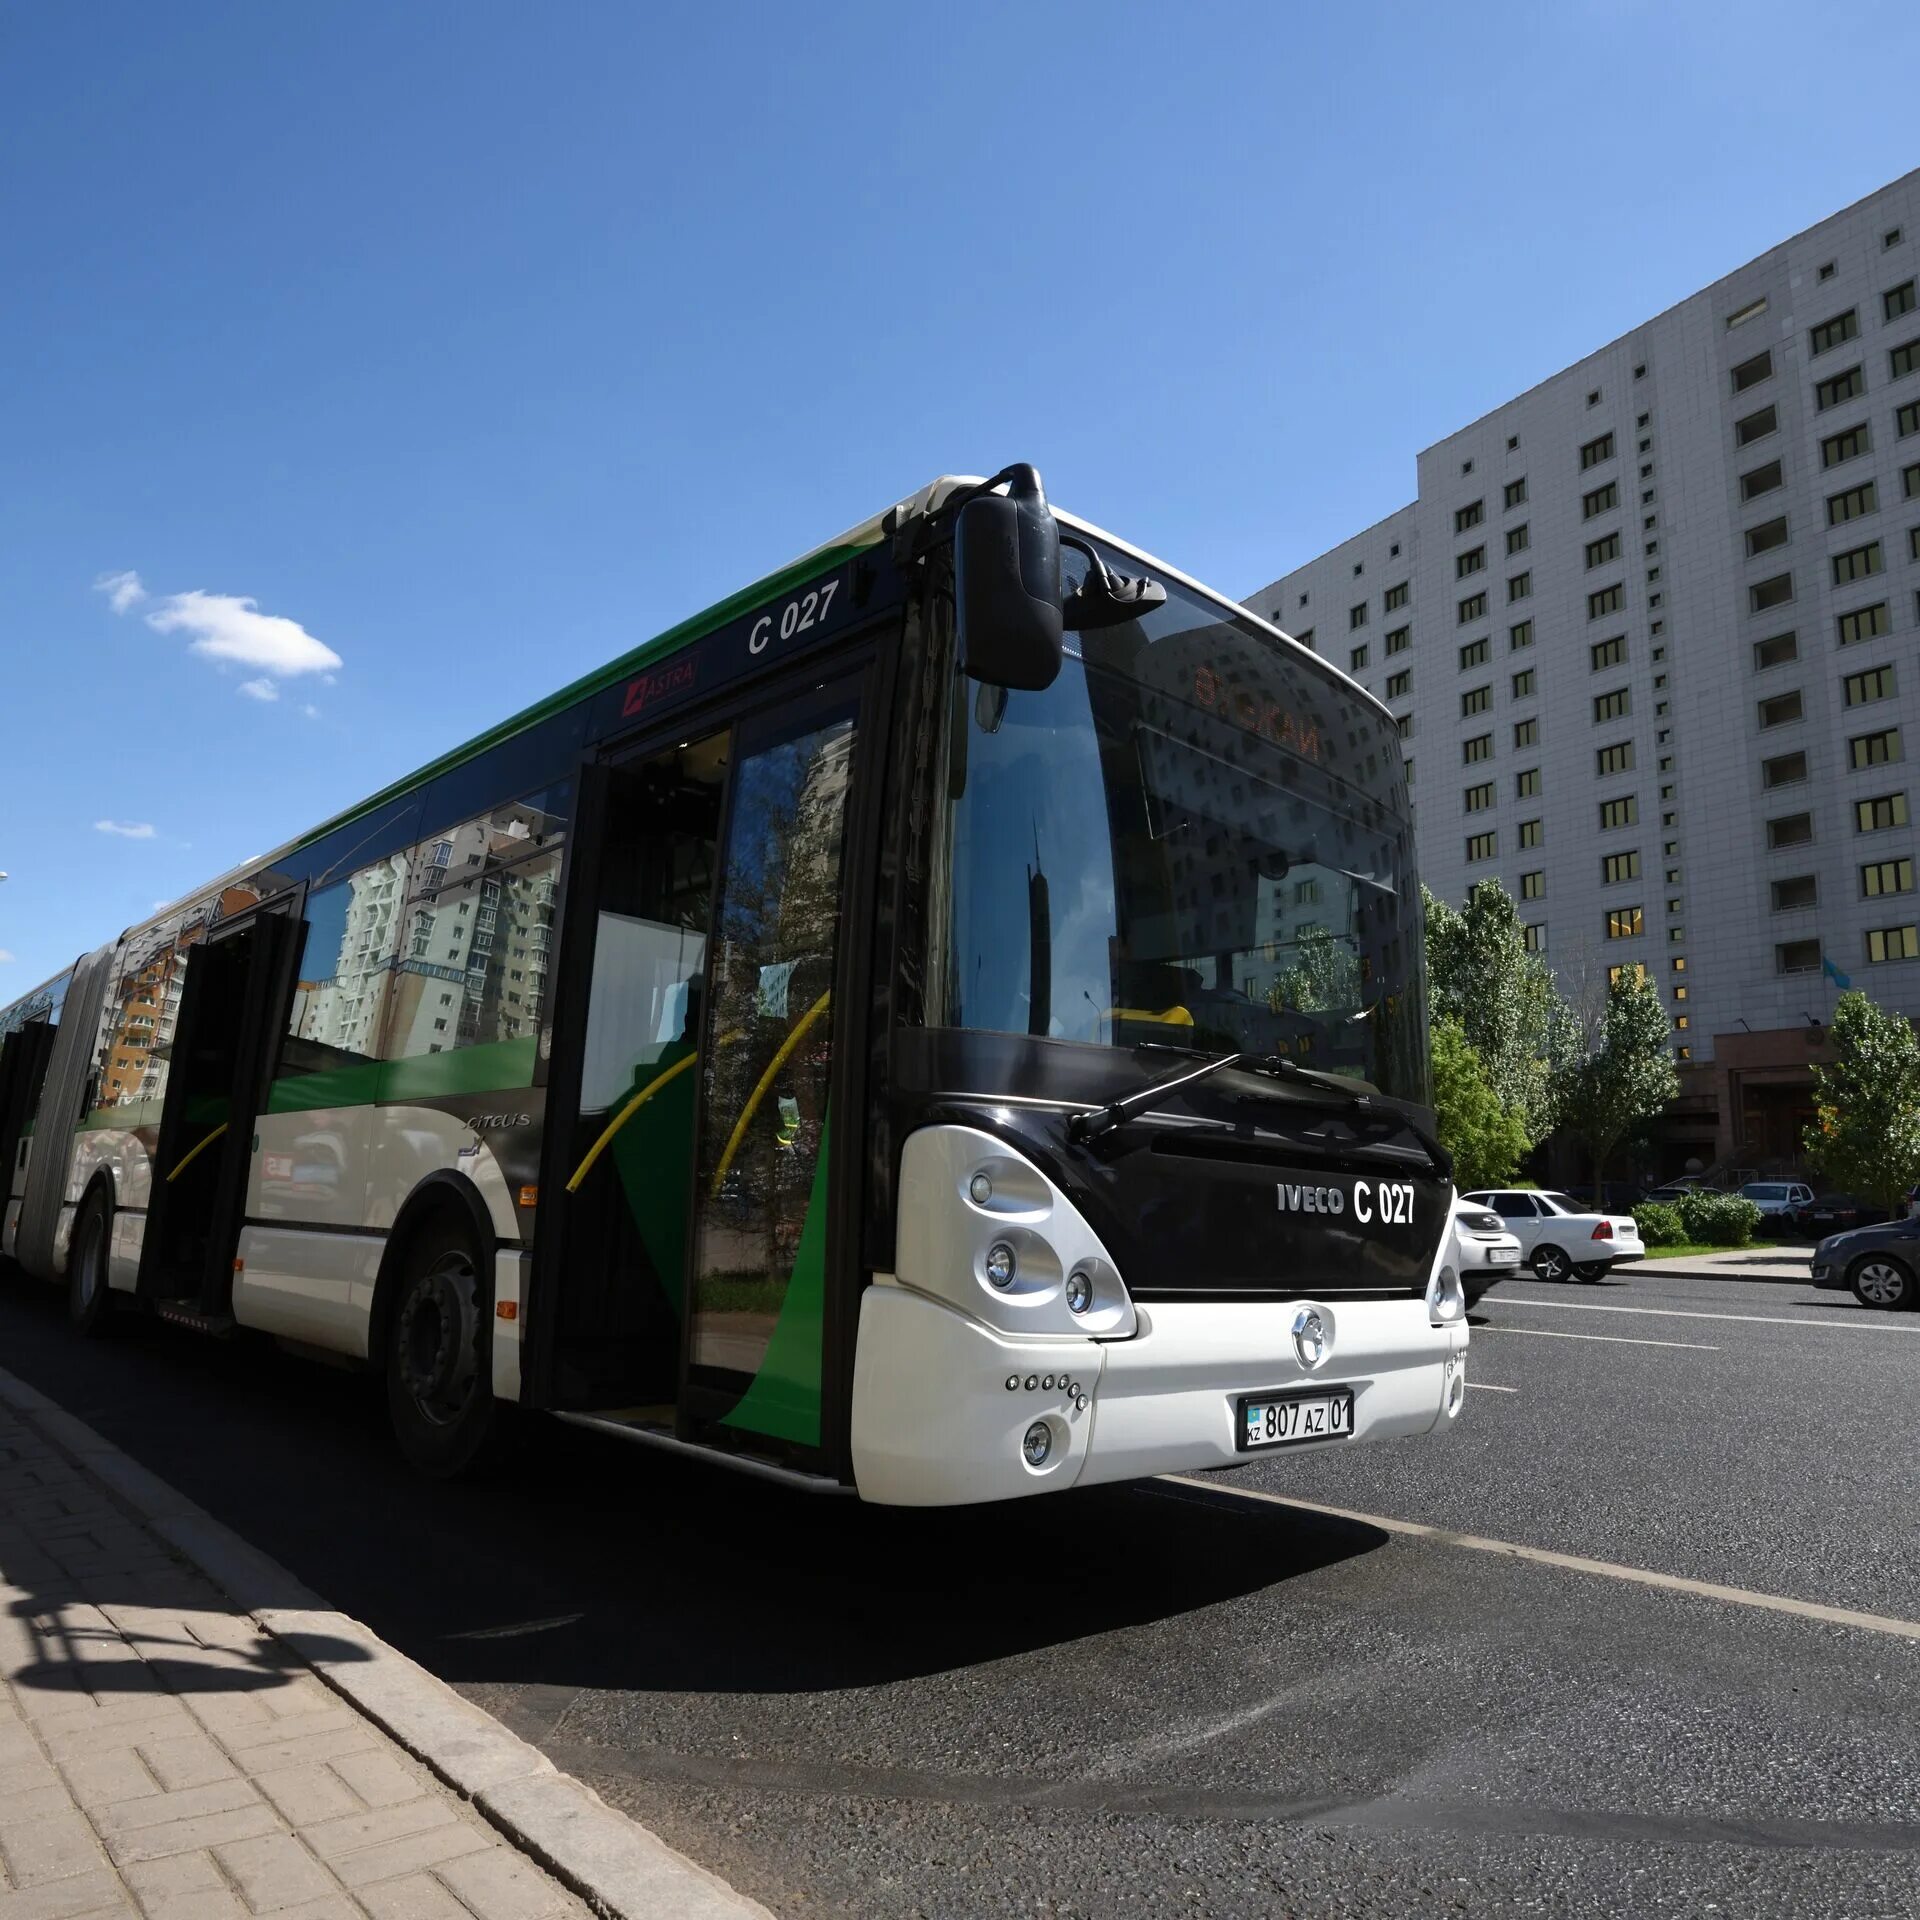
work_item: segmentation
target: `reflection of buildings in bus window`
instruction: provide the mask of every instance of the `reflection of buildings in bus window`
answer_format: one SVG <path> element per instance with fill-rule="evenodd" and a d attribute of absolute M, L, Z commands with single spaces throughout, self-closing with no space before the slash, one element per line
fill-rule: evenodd
<path fill-rule="evenodd" d="M 354 875 L 348 883 L 349 898 L 332 974 L 302 979 L 296 984 L 291 1033 L 351 1057 L 368 1058 L 377 1052 L 387 979 L 393 955 L 395 922 L 404 890 L 405 856 L 396 855 Z"/>

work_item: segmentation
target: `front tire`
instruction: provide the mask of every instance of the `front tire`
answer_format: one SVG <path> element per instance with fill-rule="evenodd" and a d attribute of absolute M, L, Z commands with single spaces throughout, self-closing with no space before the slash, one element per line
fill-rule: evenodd
<path fill-rule="evenodd" d="M 1913 1273 L 1897 1261 L 1880 1254 L 1868 1254 L 1855 1262 L 1849 1271 L 1848 1280 L 1855 1297 L 1865 1306 L 1886 1310 L 1910 1309 L 1915 1302 L 1916 1285 Z"/>
<path fill-rule="evenodd" d="M 1602 1280 L 1609 1271 L 1609 1263 L 1604 1262 L 1575 1263 L 1573 1270 L 1576 1277 L 1584 1283 L 1595 1284 Z"/>
<path fill-rule="evenodd" d="M 1549 1244 L 1536 1248 L 1531 1257 L 1530 1263 L 1533 1274 L 1539 1281 L 1565 1282 L 1572 1270 L 1572 1265 L 1564 1251 L 1557 1246 Z"/>
<path fill-rule="evenodd" d="M 84 1201 L 73 1231 L 68 1258 L 68 1318 L 75 1330 L 85 1338 L 100 1338 L 107 1332 L 115 1308 L 110 1282 L 111 1225 L 108 1206 L 103 1194 L 96 1188 Z"/>
<path fill-rule="evenodd" d="M 410 1463 L 435 1478 L 455 1478 L 491 1461 L 504 1446 L 504 1412 L 491 1393 L 491 1291 L 471 1231 L 451 1221 L 433 1221 L 414 1234 L 396 1283 L 399 1291 L 388 1319 L 384 1358 L 388 1406 L 395 1437 Z"/>

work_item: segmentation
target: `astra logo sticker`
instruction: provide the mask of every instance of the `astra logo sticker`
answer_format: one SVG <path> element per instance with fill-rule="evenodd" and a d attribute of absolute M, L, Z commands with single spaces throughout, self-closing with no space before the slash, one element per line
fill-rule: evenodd
<path fill-rule="evenodd" d="M 1230 681 L 1210 667 L 1198 666 L 1194 669 L 1193 694 L 1196 705 L 1217 713 L 1249 731 L 1316 762 L 1321 758 L 1317 726 L 1245 686 Z"/>
<path fill-rule="evenodd" d="M 670 695 L 691 690 L 698 681 L 698 664 L 696 659 L 688 657 L 636 678 L 626 686 L 621 716 L 631 717 L 640 713 L 648 706 Z"/>

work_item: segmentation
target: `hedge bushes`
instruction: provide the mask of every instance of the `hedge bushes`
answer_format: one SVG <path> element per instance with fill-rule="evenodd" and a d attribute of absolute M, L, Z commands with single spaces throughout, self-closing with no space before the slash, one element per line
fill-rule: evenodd
<path fill-rule="evenodd" d="M 1633 1213 L 1643 1243 L 1649 1247 L 1681 1245 L 1687 1241 L 1688 1235 L 1678 1211 L 1674 1206 L 1650 1201 L 1634 1208 Z"/>
<path fill-rule="evenodd" d="M 1700 1189 L 1685 1191 L 1674 1204 L 1644 1203 L 1633 1210 L 1643 1243 L 1649 1247 L 1687 1244 L 1738 1247 L 1750 1244 L 1762 1217 L 1758 1206 L 1737 1194 Z"/>

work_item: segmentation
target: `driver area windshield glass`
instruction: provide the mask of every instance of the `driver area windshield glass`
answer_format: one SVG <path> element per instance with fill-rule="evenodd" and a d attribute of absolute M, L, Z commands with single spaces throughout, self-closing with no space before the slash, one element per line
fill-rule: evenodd
<path fill-rule="evenodd" d="M 1389 717 L 1223 604 L 1169 581 L 1167 604 L 1126 625 L 1068 635 L 1061 675 L 1043 692 L 996 689 L 955 675 L 945 744 L 945 832 L 936 834 L 927 1024 L 1127 1048 L 1150 1042 L 1200 1051 L 1275 1053 L 1424 1105 L 1426 1093 L 1420 911 L 1398 736 Z M 1085 573 L 1084 556 L 1063 554 L 1069 588 Z M 1139 561 L 1112 551 L 1108 568 L 1137 573 Z"/>

